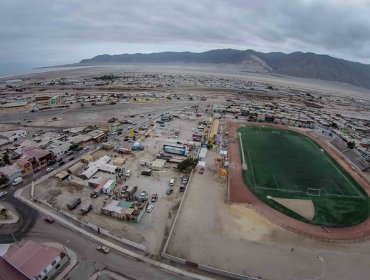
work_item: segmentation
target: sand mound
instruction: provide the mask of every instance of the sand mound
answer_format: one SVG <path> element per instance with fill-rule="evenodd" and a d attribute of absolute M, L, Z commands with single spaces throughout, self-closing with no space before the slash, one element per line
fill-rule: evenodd
<path fill-rule="evenodd" d="M 296 199 L 276 198 L 272 197 L 271 199 L 272 199 L 280 204 L 296 213 L 309 220 L 313 219 L 315 214 L 315 210 L 313 202 L 310 200 Z"/>

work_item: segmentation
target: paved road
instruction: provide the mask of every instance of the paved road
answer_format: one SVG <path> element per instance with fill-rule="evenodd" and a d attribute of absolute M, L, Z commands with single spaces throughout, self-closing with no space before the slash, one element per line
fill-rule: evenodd
<path fill-rule="evenodd" d="M 9 225 L 3 225 L 0 229 L 0 242 L 5 243 L 14 242 L 14 239 L 18 240 L 22 239 L 25 234 L 31 229 L 36 220 L 38 216 L 38 212 L 28 206 L 14 197 L 14 193 L 16 190 L 25 186 L 47 174 L 46 167 L 34 173 L 24 177 L 24 181 L 16 186 L 11 186 L 3 190 L 8 192 L 7 196 L 0 199 L 0 202 L 6 202 L 11 204 L 15 209 L 19 215 L 19 220 L 17 224 Z M 72 155 L 64 157 L 64 161 L 68 163 L 71 157 L 77 158 L 88 152 L 91 149 L 93 149 L 95 145 L 92 144 L 89 150 L 82 150 L 77 152 Z M 59 168 L 59 164 L 55 164 L 47 167 Z"/>
<path fill-rule="evenodd" d="M 120 254 L 112 250 L 109 254 L 106 255 L 97 251 L 96 249 L 97 243 L 88 239 L 57 223 L 51 224 L 46 223 L 41 215 L 41 217 L 37 218 L 34 225 L 24 238 L 27 239 L 31 239 L 37 242 L 56 242 L 64 245 L 72 250 L 77 254 L 79 263 L 69 275 L 72 279 L 78 279 L 80 280 L 89 279 L 89 273 L 93 273 L 97 270 L 106 269 L 123 275 L 129 279 L 184 279 L 184 278 L 159 269 L 142 262 Z"/>
<path fill-rule="evenodd" d="M 174 102 L 152 103 L 119 103 L 115 105 L 91 106 L 89 105 L 84 107 L 74 106 L 68 109 L 48 110 L 43 111 L 29 112 L 20 112 L 15 115 L 14 113 L 4 113 L 1 115 L 1 119 L 0 123 L 16 124 L 21 123 L 19 124 L 26 125 L 32 128 L 32 123 L 25 123 L 24 119 L 36 119 L 40 117 L 54 117 L 60 115 L 66 114 L 71 115 L 75 115 L 77 121 L 80 114 L 85 113 L 100 113 L 104 111 L 108 113 L 113 116 L 118 113 L 132 109 L 137 110 L 134 114 L 149 113 L 156 113 L 160 111 L 166 111 L 184 107 L 189 106 L 187 107 L 200 103 L 197 101 L 172 101 Z M 127 113 L 128 115 L 132 115 L 131 113 Z M 50 129 L 52 127 L 46 126 Z M 71 128 L 73 125 L 71 123 Z"/>

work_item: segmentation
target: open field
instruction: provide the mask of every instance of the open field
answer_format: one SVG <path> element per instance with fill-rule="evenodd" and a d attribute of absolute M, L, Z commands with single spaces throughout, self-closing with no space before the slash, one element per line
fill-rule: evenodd
<path fill-rule="evenodd" d="M 362 189 L 349 175 L 346 171 L 342 168 L 315 143 L 308 138 L 295 132 L 264 127 L 246 127 L 239 129 L 239 137 L 242 150 L 242 156 L 245 160 L 248 167 L 247 170 L 243 170 L 243 177 L 247 186 L 263 201 L 285 214 L 306 222 L 333 227 L 351 226 L 360 223 L 369 216 L 369 198 Z M 315 216 L 313 220 L 309 220 L 294 212 L 268 197 L 311 199 L 315 207 Z"/>
<path fill-rule="evenodd" d="M 192 178 L 172 236 L 166 253 L 200 264 L 206 265 L 233 272 L 271 280 L 294 279 L 314 279 L 323 273 L 325 275 L 319 279 L 329 280 L 346 279 L 366 279 L 370 272 L 367 257 L 370 241 L 365 241 L 358 243 L 339 243 L 325 242 L 312 239 L 290 232 L 276 225 L 257 213 L 253 208 L 243 204 L 226 204 L 225 200 L 227 189 L 227 183 L 217 181 L 217 172 L 214 166 L 214 159 L 218 154 L 209 150 L 206 160 L 207 166 L 205 173 L 201 175 L 196 172 Z M 317 260 L 318 255 L 324 257 L 324 264 Z"/>

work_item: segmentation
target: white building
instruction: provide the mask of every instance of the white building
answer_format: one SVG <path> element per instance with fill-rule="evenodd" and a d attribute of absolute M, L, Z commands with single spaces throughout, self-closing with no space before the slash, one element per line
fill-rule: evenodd
<path fill-rule="evenodd" d="M 8 140 L 9 142 L 13 142 L 23 138 L 27 137 L 27 132 L 24 130 L 13 130 L 15 131 L 10 131 L 0 132 L 0 138 L 2 138 Z"/>

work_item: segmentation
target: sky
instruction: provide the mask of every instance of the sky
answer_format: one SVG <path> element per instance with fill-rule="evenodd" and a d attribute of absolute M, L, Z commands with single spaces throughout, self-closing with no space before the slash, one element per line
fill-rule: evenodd
<path fill-rule="evenodd" d="M 199 52 L 219 48 L 252 49 L 265 52 L 280 51 L 287 53 L 297 51 L 321 53 L 337 57 L 370 64 L 370 0 L 219 0 L 193 0 L 179 1 L 103 0 L 0 0 L 0 67 L 42 66 L 72 63 L 101 54 L 142 53 L 165 51 L 190 51 Z"/>

